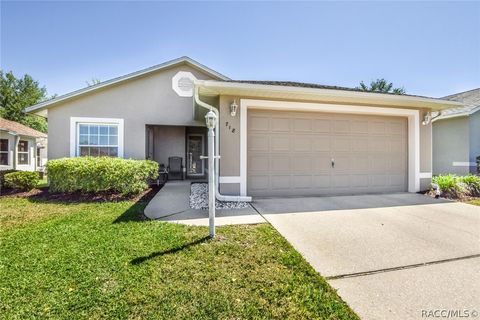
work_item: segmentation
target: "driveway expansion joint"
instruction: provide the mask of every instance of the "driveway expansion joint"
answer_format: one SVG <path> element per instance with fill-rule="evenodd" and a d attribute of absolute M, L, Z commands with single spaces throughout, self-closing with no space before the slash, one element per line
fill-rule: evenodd
<path fill-rule="evenodd" d="M 362 272 L 352 273 L 333 276 L 329 276 L 323 277 L 327 280 L 337 280 L 346 278 L 350 278 L 359 277 L 377 274 L 382 273 L 397 271 L 408 269 L 417 268 L 432 265 L 446 263 L 456 261 L 469 259 L 480 258 L 480 254 L 471 255 L 453 258 L 433 261 L 396 267 L 381 269 Z"/>

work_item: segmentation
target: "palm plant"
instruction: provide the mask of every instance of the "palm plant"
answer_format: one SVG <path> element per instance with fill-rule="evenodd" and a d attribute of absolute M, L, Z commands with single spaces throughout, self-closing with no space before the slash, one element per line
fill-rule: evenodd
<path fill-rule="evenodd" d="M 390 93 L 399 94 L 405 94 L 405 90 L 402 86 L 402 88 L 393 88 L 393 83 L 387 81 L 383 78 L 372 81 L 371 81 L 370 85 L 365 84 L 364 81 L 361 81 L 359 87 L 355 88 L 363 91 L 376 92 Z"/>

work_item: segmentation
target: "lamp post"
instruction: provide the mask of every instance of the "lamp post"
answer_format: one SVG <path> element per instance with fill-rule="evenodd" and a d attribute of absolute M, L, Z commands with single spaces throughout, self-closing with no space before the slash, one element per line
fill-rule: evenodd
<path fill-rule="evenodd" d="M 215 196 L 216 192 L 215 175 L 215 152 L 214 154 L 215 148 L 214 144 L 215 138 L 215 134 L 214 130 L 217 120 L 217 116 L 211 109 L 205 116 L 206 121 L 206 125 L 208 129 L 208 154 L 209 184 L 209 233 L 211 238 L 215 237 Z"/>

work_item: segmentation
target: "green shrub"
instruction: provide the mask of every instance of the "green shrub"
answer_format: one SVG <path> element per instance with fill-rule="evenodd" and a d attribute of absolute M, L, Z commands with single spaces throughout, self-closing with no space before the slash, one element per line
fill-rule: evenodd
<path fill-rule="evenodd" d="M 38 172 L 20 171 L 12 172 L 4 175 L 5 187 L 9 188 L 29 191 L 33 189 L 38 185 L 39 181 L 39 176 Z"/>
<path fill-rule="evenodd" d="M 0 173 L 0 189 L 5 187 L 5 175 L 13 172 L 17 172 L 17 170 L 9 169 L 7 170 L 1 170 Z"/>
<path fill-rule="evenodd" d="M 79 191 L 85 193 L 92 193 L 108 191 L 126 195 L 137 194 L 148 188 L 147 180 L 152 179 L 156 179 L 158 175 L 158 163 L 148 160 L 128 160 L 119 158 L 105 157 L 78 157 L 76 158 L 67 158 L 48 161 L 46 167 L 49 180 L 49 187 L 51 192 L 72 192 Z"/>
<path fill-rule="evenodd" d="M 456 176 L 451 174 L 447 175 L 442 175 L 436 176 L 432 178 L 432 183 L 437 184 L 442 192 L 445 192 L 454 193 L 460 190 L 456 182 Z"/>
<path fill-rule="evenodd" d="M 468 176 L 464 176 L 458 177 L 458 182 L 463 183 L 471 196 L 479 196 L 480 194 L 480 176 L 470 175 L 466 175 Z"/>

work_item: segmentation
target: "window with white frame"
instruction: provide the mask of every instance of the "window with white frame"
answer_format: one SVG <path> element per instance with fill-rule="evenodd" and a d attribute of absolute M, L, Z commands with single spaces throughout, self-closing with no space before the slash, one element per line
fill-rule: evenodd
<path fill-rule="evenodd" d="M 18 143 L 17 153 L 18 155 L 18 164 L 21 165 L 28 165 L 29 163 L 30 158 L 29 155 L 29 145 L 28 141 L 24 140 L 20 140 Z"/>
<path fill-rule="evenodd" d="M 0 165 L 8 165 L 9 155 L 9 140 L 7 139 L 0 139 Z"/>
<path fill-rule="evenodd" d="M 77 155 L 82 156 L 110 156 L 115 157 L 119 156 L 119 124 L 85 123 L 78 123 L 78 132 Z"/>

